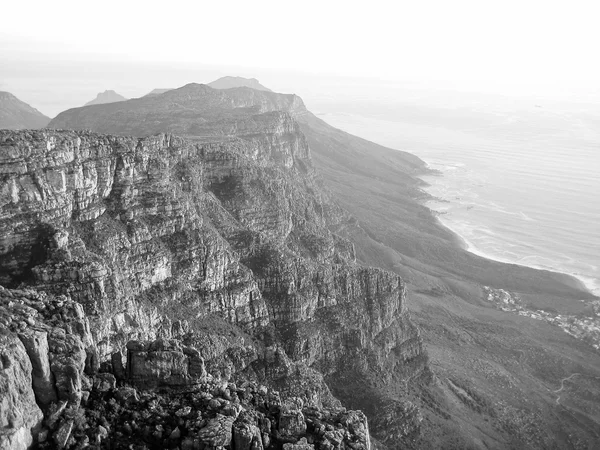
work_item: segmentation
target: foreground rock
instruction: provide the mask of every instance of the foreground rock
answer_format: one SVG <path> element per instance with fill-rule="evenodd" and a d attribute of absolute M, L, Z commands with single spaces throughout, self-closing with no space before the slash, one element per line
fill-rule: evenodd
<path fill-rule="evenodd" d="M 0 449 L 28 449 L 41 426 L 42 412 L 36 403 L 34 393 L 32 389 L 31 364 L 24 346 L 15 334 L 11 333 L 0 327 L 0 347 L 1 351 L 0 360 Z"/>
<path fill-rule="evenodd" d="M 342 409 L 326 409 L 304 406 L 302 400 L 293 398 L 283 401 L 278 393 L 250 381 L 237 384 L 214 380 L 209 380 L 181 394 L 176 392 L 164 393 L 139 390 L 130 396 L 129 387 L 120 387 L 103 392 L 93 392 L 86 409 L 87 431 L 78 440 L 99 444 L 108 440 L 118 448 L 128 448 L 133 444 L 137 448 L 161 449 L 175 447 L 193 449 L 225 447 L 237 450 L 279 448 L 283 445 L 302 446 L 319 449 L 370 449 L 370 442 L 367 420 L 363 413 Z M 290 414 L 290 404 L 294 405 L 292 410 L 299 421 L 292 424 L 287 419 Z"/>
<path fill-rule="evenodd" d="M 3 448 L 27 448 L 41 437 L 47 437 L 49 431 L 54 432 L 57 442 L 68 441 L 70 421 L 63 418 L 80 411 L 82 399 L 90 395 L 91 382 L 88 376 L 95 373 L 97 361 L 96 350 L 82 306 L 63 296 L 56 297 L 30 290 L 8 290 L 0 286 L 0 321 L 2 337 L 0 347 L 2 351 L 3 369 L 0 374 L 3 378 L 0 391 L 0 402 L 3 406 L 1 416 Z"/>
<path fill-rule="evenodd" d="M 26 449 L 35 443 L 40 448 L 106 448 L 176 448 L 207 448 L 226 447 L 234 449 L 275 448 L 290 444 L 314 448 L 369 449 L 370 445 L 367 421 L 363 414 L 336 406 L 324 407 L 322 401 L 313 402 L 309 397 L 282 397 L 279 392 L 251 380 L 254 371 L 247 371 L 227 380 L 207 372 L 200 351 L 176 340 L 147 342 L 131 341 L 127 346 L 128 352 L 124 369 L 125 377 L 118 381 L 113 373 L 120 363 L 115 359 L 97 368 L 95 346 L 89 331 L 89 324 L 81 306 L 66 297 L 54 297 L 31 290 L 13 290 L 0 288 L 0 347 L 2 354 L 0 375 L 1 433 L 1 448 Z"/>

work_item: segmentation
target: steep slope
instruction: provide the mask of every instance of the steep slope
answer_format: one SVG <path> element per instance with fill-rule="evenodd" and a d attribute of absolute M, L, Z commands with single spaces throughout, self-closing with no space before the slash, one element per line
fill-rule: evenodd
<path fill-rule="evenodd" d="M 127 100 L 126 98 L 117 93 L 113 90 L 107 90 L 97 94 L 96 98 L 88 102 L 84 106 L 110 103 L 119 102 Z"/>
<path fill-rule="evenodd" d="M 254 78 L 250 78 L 250 79 L 242 77 L 225 76 L 207 84 L 209 86 L 215 89 L 226 89 L 242 87 L 246 87 L 261 91 L 274 92 L 260 84 L 258 80 Z"/>
<path fill-rule="evenodd" d="M 7 92 L 0 91 L 0 129 L 35 129 L 44 128 L 50 122 L 50 118 L 47 117 L 34 108 L 18 99 L 13 95 Z"/>

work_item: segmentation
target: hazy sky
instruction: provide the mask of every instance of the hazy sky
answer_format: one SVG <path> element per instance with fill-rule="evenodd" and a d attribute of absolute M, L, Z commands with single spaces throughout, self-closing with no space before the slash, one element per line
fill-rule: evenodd
<path fill-rule="evenodd" d="M 598 9 L 595 1 L 482 0 L 340 1 L 319 0 L 287 1 L 215 1 L 207 2 L 171 0 L 166 2 L 129 0 L 90 2 L 70 0 L 36 1 L 6 1 L 1 10 L 4 18 L 0 32 L 0 64 L 44 58 L 71 60 L 146 61 L 178 62 L 274 69 L 396 80 L 412 80 L 494 90 L 514 87 L 518 91 L 598 88 L 600 76 Z"/>
<path fill-rule="evenodd" d="M 3 46 L 12 41 L 12 49 L 90 53 L 148 60 L 191 61 L 213 64 L 230 64 L 375 76 L 385 74 L 391 78 L 411 76 L 474 78 L 503 80 L 534 79 L 600 79 L 600 60 L 597 56 L 600 31 L 598 24 L 600 5 L 594 1 L 481 0 L 357 1 L 304 0 L 295 2 L 281 1 L 169 1 L 105 0 L 101 2 L 83 2 L 79 0 L 31 1 L 7 1 L 3 6 Z"/>

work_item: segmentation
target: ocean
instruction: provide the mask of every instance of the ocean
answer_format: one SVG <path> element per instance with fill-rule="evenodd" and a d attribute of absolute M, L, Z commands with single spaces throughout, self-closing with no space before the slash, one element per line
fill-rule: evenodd
<path fill-rule="evenodd" d="M 498 102 L 471 102 L 456 106 L 428 104 L 388 102 L 380 113 L 374 108 L 369 108 L 369 115 L 361 115 L 355 107 L 352 112 L 336 112 L 329 106 L 319 116 L 333 126 L 389 147 L 409 152 L 422 158 L 438 175 L 422 177 L 430 185 L 425 190 L 435 198 L 427 204 L 437 215 L 442 224 L 461 237 L 469 251 L 491 259 L 570 274 L 581 280 L 590 291 L 600 296 L 600 106 L 592 104 L 537 103 L 502 99 Z"/>

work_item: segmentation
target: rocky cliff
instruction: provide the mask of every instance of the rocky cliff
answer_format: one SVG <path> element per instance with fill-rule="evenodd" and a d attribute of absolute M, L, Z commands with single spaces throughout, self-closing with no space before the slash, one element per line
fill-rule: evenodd
<path fill-rule="evenodd" d="M 293 116 L 304 111 L 300 98 L 238 88 L 235 96 L 196 84 L 152 97 L 67 111 L 55 119 L 55 126 L 69 117 L 83 127 L 98 119 L 85 112 L 94 108 L 121 134 L 136 126 L 154 126 L 142 112 L 149 108 L 164 114 L 173 109 L 173 126 L 197 137 L 192 141 L 167 134 L 137 138 L 74 131 L 0 132 L 0 283 L 7 287 L 26 286 L 43 297 L 67 299 L 87 321 L 78 345 L 77 371 L 86 369 L 92 382 L 100 373 L 110 373 L 125 382 L 153 387 L 194 384 L 197 393 L 213 391 L 211 386 L 198 387 L 205 373 L 224 383 L 263 383 L 280 392 L 282 403 L 259 403 L 264 419 L 280 421 L 287 410 L 296 431 L 276 434 L 279 443 L 341 449 L 345 438 L 330 438 L 327 445 L 305 430 L 323 430 L 322 437 L 340 424 L 351 434 L 366 429 L 366 421 L 338 414 L 339 404 L 328 389 L 330 385 L 343 403 L 357 399 L 374 420 L 384 399 L 358 395 L 374 386 L 393 385 L 428 376 L 421 340 L 407 313 L 404 282 L 392 273 L 356 264 L 353 244 L 340 236 L 340 231 L 357 224 L 331 200 L 316 177 L 306 140 Z M 238 415 L 228 416 L 215 406 L 191 435 L 181 434 L 184 425 L 168 425 L 175 438 L 206 441 L 213 428 L 235 435 Z M 8 423 L 6 436 L 26 436 L 25 446 L 36 432 L 40 416 L 29 393 L 29 417 Z M 165 424 L 160 429 L 139 432 L 149 446 L 164 445 Z M 193 106 L 190 120 L 175 120 L 179 113 L 172 105 L 190 101 Z M 262 416 L 255 414 L 242 433 L 260 436 Z M 417 412 L 408 413 L 403 410 L 407 436 L 418 428 Z M 20 350 L 23 387 L 28 385 L 27 359 Z M 62 441 L 61 428 L 46 426 L 66 446 L 82 441 Z M 103 425 L 110 439 L 122 439 L 108 423 Z M 99 393 L 97 409 L 114 397 Z M 53 408 L 37 399 L 36 405 L 46 410 L 46 422 Z M 174 399 L 177 406 L 194 408 L 195 403 Z M 148 396 L 142 404 L 149 408 L 157 398 Z M 154 99 L 169 96 L 169 102 L 154 105 Z M 65 435 L 71 420 L 62 413 Z M 146 361 L 163 361 L 155 369 Z M 281 406 L 293 398 L 296 406 Z M 335 385 L 343 378 L 344 390 Z M 402 402 L 393 396 L 385 402 Z M 13 332 L 6 335 L 16 343 Z"/>

